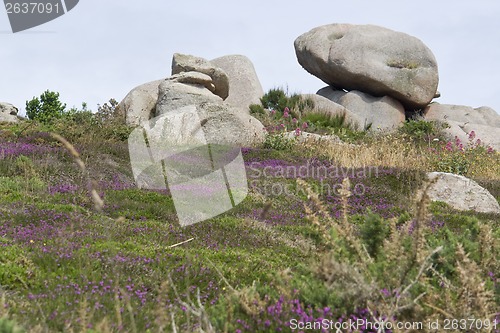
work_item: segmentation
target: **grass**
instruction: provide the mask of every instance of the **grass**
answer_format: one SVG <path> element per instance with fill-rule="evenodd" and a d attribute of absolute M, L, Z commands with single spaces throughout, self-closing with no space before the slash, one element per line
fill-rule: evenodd
<path fill-rule="evenodd" d="M 500 234 L 497 215 L 455 211 L 442 203 L 430 203 L 425 195 L 425 172 L 436 170 L 444 159 L 452 165 L 467 161 L 466 175 L 478 181 L 500 201 L 500 155 L 472 142 L 449 145 L 422 124 L 410 124 L 403 132 L 384 136 L 362 134 L 351 141 L 357 144 L 295 143 L 283 150 L 261 147 L 243 148 L 250 195 L 234 209 L 207 221 L 183 228 L 178 223 L 172 198 L 168 191 L 137 189 L 132 178 L 123 128 L 104 121 L 94 131 L 95 121 L 76 118 L 45 125 L 28 122 L 0 125 L 0 328 L 10 332 L 291 332 L 294 324 L 319 322 L 323 319 L 404 322 L 428 322 L 448 317 L 499 320 L 500 296 Z M 341 119 L 309 118 L 307 127 L 343 128 Z M 79 167 L 66 144 L 46 133 L 54 130 L 69 140 L 86 168 Z M 92 190 L 102 199 L 102 207 L 97 211 Z M 499 325 L 484 332 L 499 332 Z M 374 332 L 360 327 L 359 332 Z"/>

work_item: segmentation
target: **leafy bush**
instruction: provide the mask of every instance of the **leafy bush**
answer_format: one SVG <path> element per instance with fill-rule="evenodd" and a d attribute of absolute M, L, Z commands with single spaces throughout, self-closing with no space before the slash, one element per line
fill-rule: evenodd
<path fill-rule="evenodd" d="M 249 106 L 250 112 L 252 114 L 265 114 L 265 111 L 262 105 L 257 104 L 253 104 Z"/>
<path fill-rule="evenodd" d="M 307 113 L 301 120 L 309 124 L 308 131 L 314 133 L 336 135 L 342 140 L 350 142 L 358 140 L 366 136 L 367 132 L 367 129 L 360 131 L 347 122 L 345 114 L 330 116 L 326 114 L 318 113 Z"/>
<path fill-rule="evenodd" d="M 296 139 L 292 138 L 286 136 L 286 133 L 282 132 L 283 133 L 273 134 L 268 134 L 266 137 L 264 144 L 264 148 L 268 149 L 283 150 L 288 150 L 292 148 L 296 141 Z"/>
<path fill-rule="evenodd" d="M 435 164 L 436 168 L 436 171 L 443 172 L 451 173 L 459 175 L 467 175 L 469 171 L 470 162 L 466 154 L 459 152 L 453 152 L 448 154 L 437 160 Z"/>
<path fill-rule="evenodd" d="M 262 106 L 267 109 L 281 111 L 282 113 L 285 107 L 289 107 L 289 100 L 285 92 L 281 89 L 276 88 L 268 91 L 261 99 Z"/>
<path fill-rule="evenodd" d="M 407 120 L 399 130 L 401 133 L 406 134 L 413 138 L 417 140 L 424 140 L 428 141 L 440 136 L 443 126 L 433 121 L 429 122 L 429 121 L 415 119 Z"/>
<path fill-rule="evenodd" d="M 26 112 L 29 119 L 38 121 L 44 123 L 49 123 L 55 119 L 62 117 L 65 111 L 66 104 L 62 104 L 59 98 L 59 93 L 46 90 L 39 98 L 35 97 L 31 100 L 26 102 Z"/>
<path fill-rule="evenodd" d="M 440 145 L 437 149 L 433 148 L 430 150 L 435 154 L 431 157 L 435 171 L 446 172 L 467 176 L 472 176 L 476 172 L 473 170 L 481 169 L 484 165 L 484 161 L 488 159 L 494 159 L 499 157 L 491 147 L 487 148 L 481 145 L 481 139 L 476 139 L 474 131 L 471 131 L 468 136 L 468 143 L 463 143 L 457 136 L 454 141 L 449 141 Z"/>
<path fill-rule="evenodd" d="M 10 245 L 3 248 L 0 254 L 0 266 L 3 268 L 0 271 L 0 285 L 4 288 L 12 289 L 29 287 L 31 279 L 36 275 L 36 271 L 34 263 L 23 253 L 23 249 L 16 245 Z"/>
<path fill-rule="evenodd" d="M 19 327 L 15 322 L 10 320 L 6 318 L 0 318 L 0 333 L 22 333 L 25 331 Z"/>
<path fill-rule="evenodd" d="M 314 102 L 309 99 L 303 99 L 300 95 L 296 94 L 288 95 L 283 89 L 279 88 L 275 88 L 270 90 L 261 98 L 261 101 L 263 108 L 276 111 L 282 114 L 284 113 L 286 108 L 291 112 L 293 116 L 297 117 L 301 116 L 297 113 L 306 108 L 314 108 Z"/>
<path fill-rule="evenodd" d="M 117 116 L 114 111 L 118 103 L 114 99 L 110 99 L 110 104 L 106 103 L 98 108 L 98 112 L 94 113 L 88 109 L 86 103 L 82 103 L 82 109 L 73 108 L 67 112 L 61 117 L 48 124 L 44 124 L 46 131 L 60 134 L 72 142 L 81 143 L 87 143 L 93 141 L 98 137 L 103 140 L 110 141 L 126 141 L 133 128 L 125 124 L 124 121 Z"/>

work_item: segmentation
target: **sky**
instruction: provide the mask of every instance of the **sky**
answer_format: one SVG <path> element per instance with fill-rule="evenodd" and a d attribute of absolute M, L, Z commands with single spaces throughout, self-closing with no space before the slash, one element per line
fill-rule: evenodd
<path fill-rule="evenodd" d="M 490 106 L 500 113 L 500 86 L 497 81 L 500 76 L 500 0 L 387 1 L 345 0 L 309 1 L 234 1 L 224 0 L 200 1 L 188 0 L 178 1 L 156 0 L 141 1 L 121 0 L 80 0 L 79 4 L 70 12 L 52 21 L 24 32 L 12 33 L 5 10 L 0 9 L 0 101 L 15 104 L 24 115 L 25 102 L 49 89 L 60 93 L 60 99 L 70 107 L 79 107 L 85 101 L 90 109 L 97 110 L 97 104 L 103 104 L 111 98 L 120 101 L 131 89 L 140 84 L 170 76 L 172 55 L 176 52 L 190 54 L 210 59 L 229 54 L 243 54 L 252 61 L 265 91 L 277 87 L 283 87 L 291 93 L 314 93 L 326 84 L 308 73 L 297 62 L 293 42 L 300 35 L 318 26 L 334 23 L 375 24 L 412 35 L 420 39 L 433 51 L 438 63 L 440 78 L 439 90 L 443 96 L 436 101 L 442 103 L 474 106 Z"/>

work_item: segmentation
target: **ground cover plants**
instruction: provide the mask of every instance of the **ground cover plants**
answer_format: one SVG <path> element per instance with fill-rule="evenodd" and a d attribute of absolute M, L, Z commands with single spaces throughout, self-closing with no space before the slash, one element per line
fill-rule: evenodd
<path fill-rule="evenodd" d="M 357 322 L 359 326 L 341 328 L 340 332 L 392 332 L 443 331 L 446 319 L 476 319 L 468 322 L 449 322 L 449 332 L 500 332 L 500 295 L 500 216 L 456 211 L 442 203 L 431 203 L 426 196 L 426 171 L 451 171 L 475 179 L 500 200 L 500 153 L 481 145 L 473 132 L 466 143 L 442 138 L 437 127 L 408 122 L 401 131 L 383 136 L 346 127 L 342 120 L 300 115 L 301 108 L 311 107 L 275 88 L 255 114 L 270 128 L 282 127 L 269 135 L 281 135 L 283 127 L 298 134 L 309 130 L 323 134 L 344 133 L 343 143 L 321 144 L 282 137 L 282 142 L 242 148 L 250 191 L 243 203 L 227 213 L 183 229 L 179 226 L 169 191 L 137 189 L 132 177 L 126 139 L 131 130 L 111 115 L 112 102 L 95 114 L 82 110 L 46 122 L 28 121 L 0 126 L 0 332 L 300 332 L 314 324 L 317 332 L 336 332 L 324 326 L 326 321 L 337 323 Z M 85 166 L 85 174 L 70 148 L 51 132 L 67 139 Z M 426 325 L 438 321 L 442 330 L 433 330 Z M 96 207 L 96 197 L 103 204 Z"/>

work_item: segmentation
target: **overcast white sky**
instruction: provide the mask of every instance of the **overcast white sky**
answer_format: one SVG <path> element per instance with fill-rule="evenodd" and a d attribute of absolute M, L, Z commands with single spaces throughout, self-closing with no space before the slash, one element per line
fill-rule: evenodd
<path fill-rule="evenodd" d="M 244 54 L 252 60 L 265 90 L 275 87 L 288 87 L 290 92 L 314 93 L 325 84 L 302 69 L 296 59 L 292 41 L 301 34 L 320 25 L 336 23 L 375 24 L 417 36 L 433 51 L 438 61 L 440 76 L 441 103 L 477 106 L 488 105 L 500 113 L 500 1 L 495 0 L 369 1 L 364 0 L 250 1 L 221 0 L 203 1 L 186 0 L 182 1 L 155 0 L 143 1 L 119 0 L 80 0 L 79 4 L 67 14 L 53 21 L 25 32 L 12 34 L 5 9 L 0 9 L 0 101 L 13 103 L 24 112 L 25 101 L 39 95 L 46 89 L 60 92 L 62 102 L 79 107 L 84 101 L 94 110 L 112 97 L 120 101 L 134 86 L 170 75 L 171 57 L 174 52 L 187 53 L 210 59 L 229 54 Z"/>

